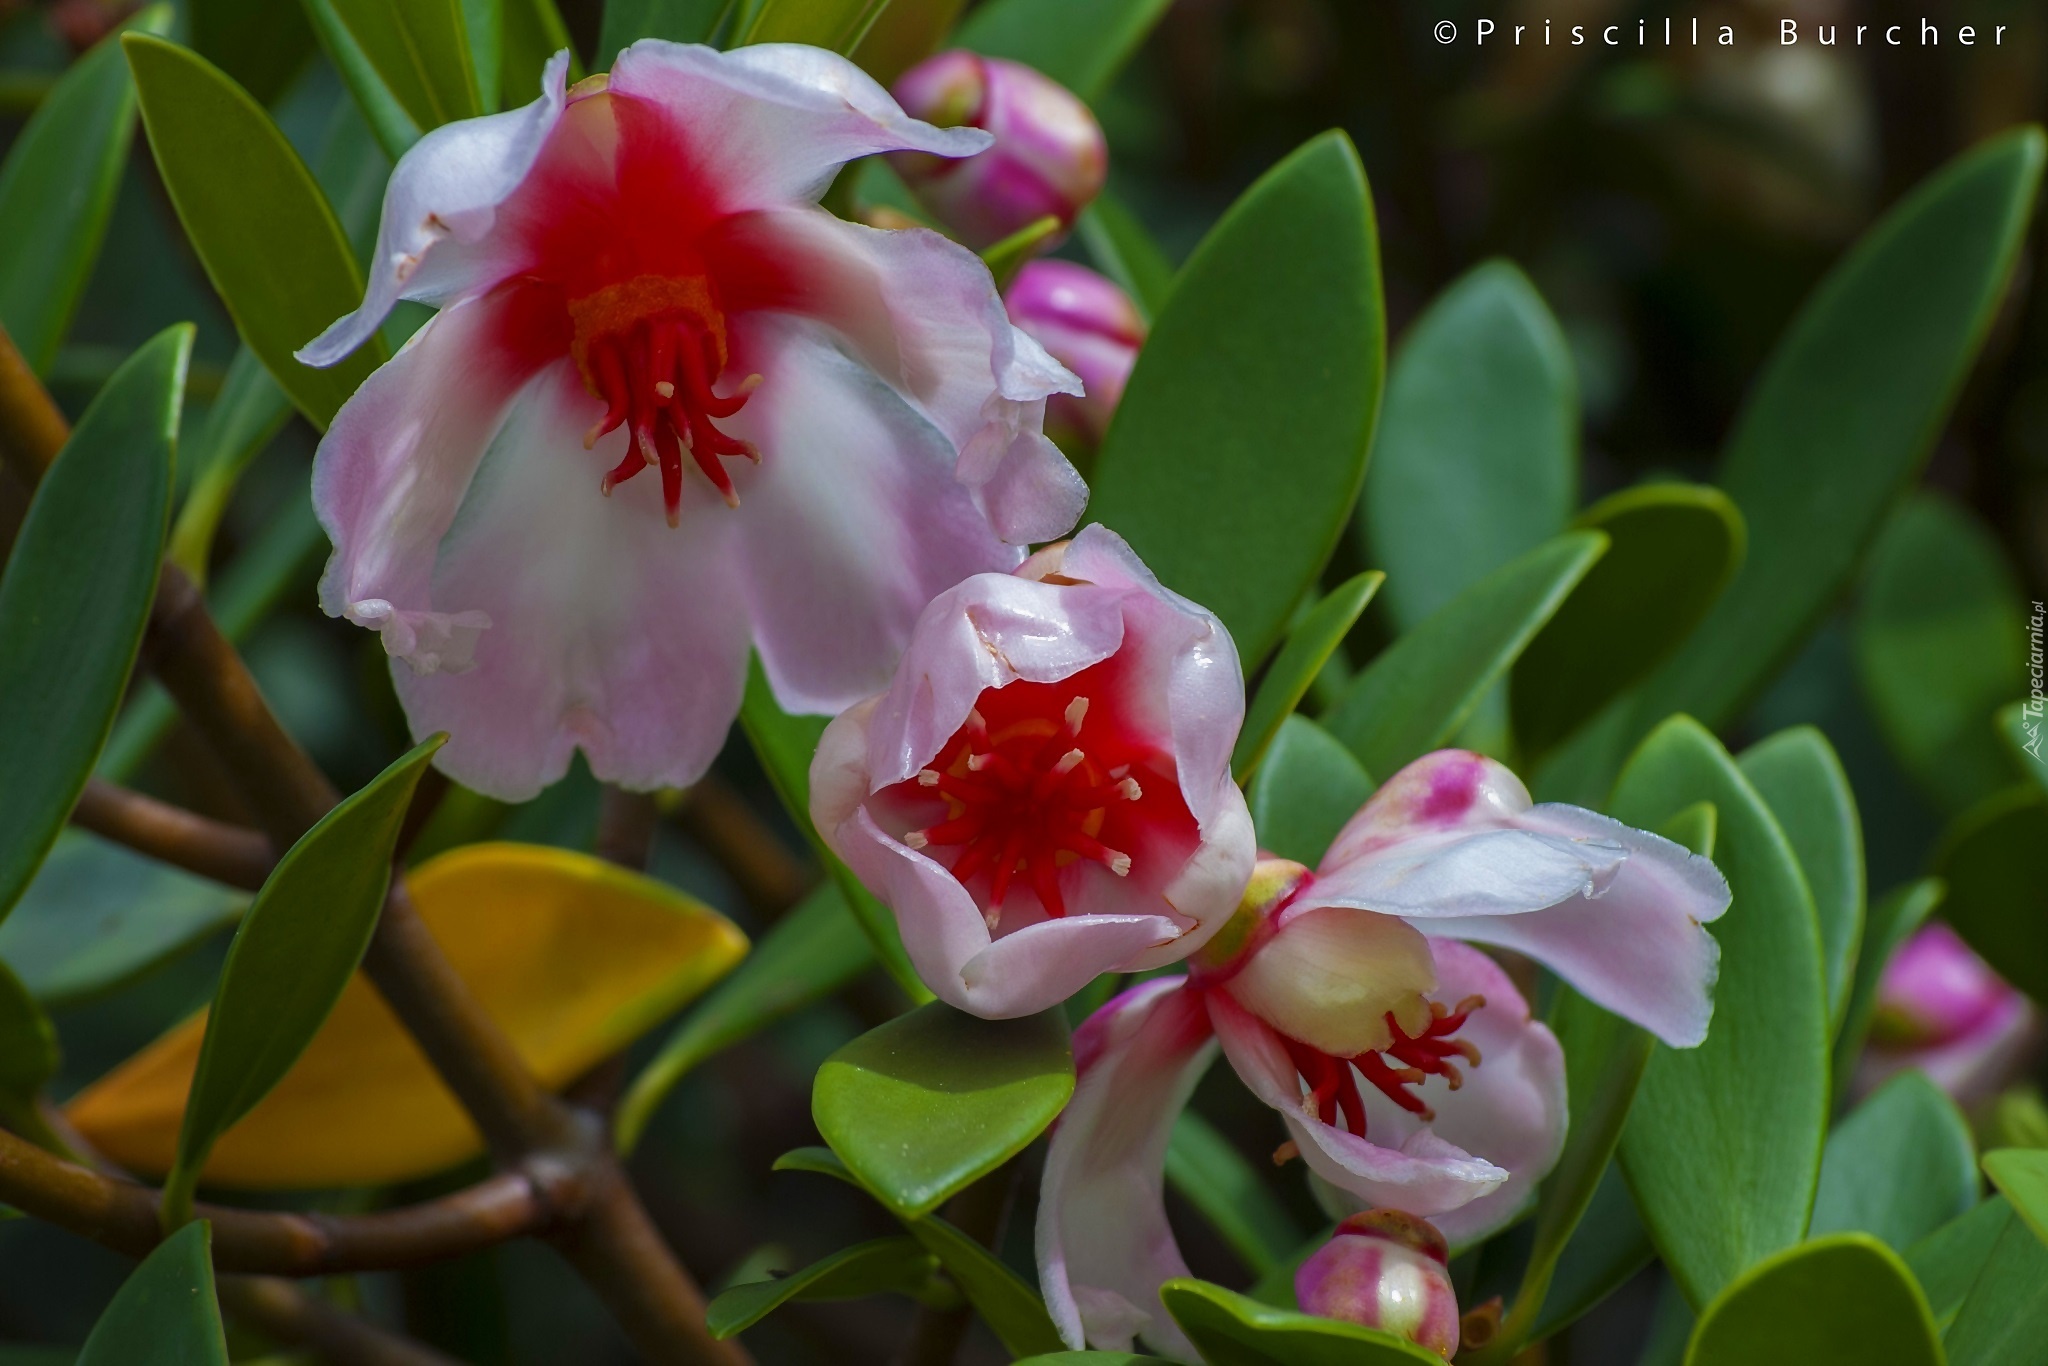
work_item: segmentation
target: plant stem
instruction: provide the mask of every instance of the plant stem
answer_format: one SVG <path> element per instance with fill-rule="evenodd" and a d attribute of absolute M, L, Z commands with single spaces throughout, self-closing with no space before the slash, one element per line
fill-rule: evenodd
<path fill-rule="evenodd" d="M 278 1342 L 308 1349 L 333 1366 L 460 1366 L 456 1359 L 416 1341 L 388 1331 L 347 1312 L 290 1282 L 279 1278 L 230 1275 L 217 1280 L 218 1299 L 225 1310 Z"/>
<path fill-rule="evenodd" d="M 999 1247 L 1017 1175 L 1014 1162 L 1006 1164 L 954 1196 L 947 1204 L 943 1215 L 964 1233 L 994 1251 Z M 951 1366 L 973 1320 L 972 1306 L 964 1302 L 949 1308 L 935 1308 L 921 1304 L 913 1319 L 911 1332 L 899 1356 L 900 1366 Z"/>
<path fill-rule="evenodd" d="M 148 856 L 229 885 L 250 890 L 259 889 L 276 860 L 270 840 L 259 831 L 214 820 L 96 777 L 91 778 L 72 813 L 72 823 Z"/>

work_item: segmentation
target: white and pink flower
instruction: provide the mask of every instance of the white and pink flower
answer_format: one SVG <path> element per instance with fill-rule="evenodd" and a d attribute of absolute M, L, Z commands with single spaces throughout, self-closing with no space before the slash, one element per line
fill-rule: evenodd
<path fill-rule="evenodd" d="M 816 48 L 766 44 L 729 52 L 646 40 L 624 51 L 610 74 L 564 89 L 565 54 L 551 62 L 534 105 L 437 129 L 403 157 L 390 181 L 366 299 L 300 354 L 309 365 L 333 364 L 362 344 L 401 297 L 442 310 L 340 410 L 315 460 L 315 506 L 336 547 L 320 589 L 325 609 L 381 632 L 413 730 L 451 733 L 438 762 L 461 781 L 500 798 L 523 798 L 560 775 L 579 746 L 599 777 L 638 788 L 691 782 L 710 764 L 738 707 L 751 644 L 786 709 L 831 714 L 886 683 L 924 603 L 966 575 L 1017 566 L 1025 544 L 1066 533 L 1085 500 L 1085 486 L 1041 432 L 1044 400 L 1079 383 L 1007 319 L 987 269 L 971 252 L 928 230 L 882 231 L 838 220 L 815 202 L 843 162 L 888 150 L 959 158 L 987 147 L 989 134 L 920 123 L 849 61 Z"/>
<path fill-rule="evenodd" d="M 1074 262 L 1046 258 L 1025 263 L 1004 295 L 1012 320 L 1084 381 L 1085 393 L 1078 395 L 1059 394 L 1048 400 L 1047 425 L 1061 440 L 1074 440 L 1087 447 L 1098 445 L 1106 434 L 1147 334 L 1147 325 L 1128 296 L 1111 280 Z"/>
<path fill-rule="evenodd" d="M 1256 856 L 1249 816 L 1228 764 L 1243 712 L 1243 683 L 1231 638 L 1214 614 L 1164 589 L 1118 536 L 1092 525 L 1068 543 L 1043 551 L 1014 574 L 980 574 L 934 599 L 920 618 L 890 687 L 834 720 L 821 741 L 811 773 L 812 817 L 822 837 L 894 912 L 910 961 L 933 992 L 958 1008 L 993 1019 L 1024 1015 L 1054 1006 L 1102 972 L 1157 967 L 1192 953 L 1233 913 Z"/>

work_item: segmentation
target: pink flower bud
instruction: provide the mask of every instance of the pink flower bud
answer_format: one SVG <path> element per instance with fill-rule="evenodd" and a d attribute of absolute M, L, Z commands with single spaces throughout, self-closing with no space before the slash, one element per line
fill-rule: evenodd
<path fill-rule="evenodd" d="M 1334 1237 L 1298 1268 L 1295 1284 L 1298 1303 L 1306 1313 L 1355 1323 L 1393 1333 L 1450 1360 L 1460 1344 L 1460 1315 L 1447 1267 L 1447 1245 L 1441 1233 L 1427 1221 L 1394 1209 L 1373 1209 L 1340 1222 Z"/>
<path fill-rule="evenodd" d="M 1058 395 L 1048 400 L 1047 421 L 1059 435 L 1075 435 L 1089 447 L 1100 443 L 1115 411 L 1146 334 L 1145 322 L 1124 292 L 1107 277 L 1068 261 L 1047 259 L 1029 262 L 1021 269 L 1004 298 L 1014 324 L 1043 345 L 1049 354 L 1080 376 L 1085 386 L 1084 396 Z"/>
<path fill-rule="evenodd" d="M 1866 1092 L 1903 1067 L 1919 1068 L 1959 1102 L 1970 1104 L 1989 1095 L 2022 1069 L 2039 1035 L 2037 1015 L 2028 999 L 2005 982 L 1947 925 L 1935 922 L 1920 929 L 1894 954 L 1880 978 L 1868 1050 L 1859 1067 L 1858 1089 Z"/>
<path fill-rule="evenodd" d="M 1101 190 L 1107 171 L 1107 145 L 1092 112 L 1072 93 L 1028 66 L 959 49 L 935 55 L 903 75 L 893 91 L 908 113 L 940 127 L 972 126 L 991 133 L 996 141 L 987 151 L 955 163 L 916 151 L 890 155 L 891 163 L 929 210 L 971 246 L 984 248 L 1048 215 L 1059 219 L 1064 230 Z"/>

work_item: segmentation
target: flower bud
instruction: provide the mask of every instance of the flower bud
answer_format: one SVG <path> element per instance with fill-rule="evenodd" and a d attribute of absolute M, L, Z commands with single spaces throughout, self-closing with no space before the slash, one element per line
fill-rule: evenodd
<path fill-rule="evenodd" d="M 1146 324 L 1129 298 L 1109 279 L 1076 263 L 1049 259 L 1026 263 L 1004 296 L 1012 321 L 1084 381 L 1084 396 L 1057 394 L 1048 399 L 1047 422 L 1057 437 L 1073 436 L 1088 447 L 1099 444 L 1116 409 L 1146 333 Z"/>
<path fill-rule="evenodd" d="M 1300 1266 L 1295 1281 L 1297 1300 L 1303 1312 L 1380 1329 L 1411 1341 L 1449 1360 L 1460 1344 L 1460 1315 L 1447 1267 L 1448 1249 L 1442 1234 L 1428 1222 L 1398 1210 L 1376 1209 L 1343 1220 L 1332 1239 Z"/>
<path fill-rule="evenodd" d="M 1872 1028 L 1873 1039 L 1885 1047 L 1921 1047 L 1951 1042 L 1975 1030 L 2014 994 L 2012 989 L 1945 924 L 1935 923 L 1919 929 L 1895 954 L 1882 973 Z"/>
<path fill-rule="evenodd" d="M 900 78 L 893 92 L 907 113 L 940 127 L 973 126 L 993 134 L 993 147 L 957 162 L 917 152 L 891 153 L 890 162 L 929 210 L 970 246 L 984 248 L 1049 215 L 1060 220 L 1063 232 L 1103 187 L 1107 165 L 1107 145 L 1092 112 L 1072 93 L 1028 66 L 959 49 L 935 55 Z"/>

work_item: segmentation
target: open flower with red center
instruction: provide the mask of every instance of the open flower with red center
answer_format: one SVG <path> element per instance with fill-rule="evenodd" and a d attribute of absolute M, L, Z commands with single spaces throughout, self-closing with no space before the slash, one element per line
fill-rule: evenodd
<path fill-rule="evenodd" d="M 1085 500 L 1085 487 L 1041 431 L 1045 398 L 1079 383 L 1007 319 L 986 267 L 969 251 L 928 230 L 882 231 L 837 220 L 814 202 L 844 161 L 891 149 L 961 157 L 987 146 L 988 134 L 919 123 L 847 60 L 815 48 L 764 44 L 728 53 L 649 40 L 625 50 L 610 75 L 563 89 L 564 56 L 549 64 L 542 98 L 524 109 L 449 125 L 422 138 L 393 171 L 365 302 L 302 352 L 307 364 L 331 364 L 365 341 L 400 297 L 442 309 L 341 408 L 315 459 L 315 504 L 336 548 L 321 586 L 324 607 L 381 632 L 414 731 L 451 733 L 438 762 L 464 782 L 499 797 L 522 798 L 560 775 L 579 745 L 599 777 L 641 787 L 692 782 L 714 756 L 739 705 L 750 641 L 785 708 L 830 713 L 885 684 L 923 604 L 965 575 L 1017 566 L 1025 544 L 1066 533 Z"/>
<path fill-rule="evenodd" d="M 1055 1133 L 1045 1171 L 1037 1236 L 1042 1292 L 1069 1345 L 1127 1350 L 1135 1335 L 1167 1353 L 1191 1350 L 1156 1299 L 1159 1283 L 1187 1273 L 1159 1200 L 1165 1153 L 1175 1118 L 1220 1045 L 1241 1079 L 1282 1116 L 1291 1138 L 1284 1149 L 1359 1208 L 1393 1207 L 1430 1220 L 1455 1244 L 1478 1240 L 1523 1210 L 1560 1151 L 1567 1117 L 1562 1052 L 1503 970 L 1460 938 L 1510 944 L 1551 966 L 1569 985 L 1681 1047 L 1704 1038 L 1717 955 L 1701 924 L 1727 908 L 1728 888 L 1713 865 L 1672 843 L 1572 807 L 1533 806 L 1513 774 L 1481 756 L 1447 750 L 1418 760 L 1387 783 L 1343 830 L 1317 873 L 1279 859 L 1258 864 L 1237 914 L 1196 954 L 1188 977 L 1152 979 L 1110 1002 L 1075 1033 L 1078 1087 Z"/>
<path fill-rule="evenodd" d="M 1119 537 L 1092 525 L 1068 544 L 1047 549 L 1013 575 L 979 574 L 935 599 L 923 612 L 889 690 L 848 710 L 824 732 L 811 772 L 813 822 L 827 842 L 894 911 L 909 958 L 933 993 L 961 1009 L 994 1019 L 1027 1014 L 1055 1005 L 1102 972 L 1156 967 L 1194 952 L 1233 912 L 1256 857 L 1249 817 L 1228 765 L 1244 709 L 1242 680 L 1233 644 L 1216 616 L 1163 588 Z"/>

